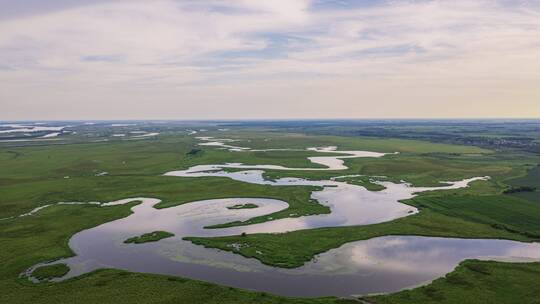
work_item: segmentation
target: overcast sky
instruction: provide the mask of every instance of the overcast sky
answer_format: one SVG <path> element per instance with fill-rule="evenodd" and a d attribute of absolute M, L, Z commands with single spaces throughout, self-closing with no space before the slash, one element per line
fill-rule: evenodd
<path fill-rule="evenodd" d="M 180 1 L 0 0 L 0 119 L 145 119 L 322 118 L 433 118 L 456 117 L 540 117 L 540 0 L 504 0 L 394 1 L 298 0 Z"/>

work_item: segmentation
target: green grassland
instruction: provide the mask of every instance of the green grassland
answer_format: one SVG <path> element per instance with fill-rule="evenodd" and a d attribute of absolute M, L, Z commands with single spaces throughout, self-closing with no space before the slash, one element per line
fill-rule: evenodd
<path fill-rule="evenodd" d="M 509 184 L 515 186 L 524 186 L 537 187 L 540 183 L 540 165 L 538 165 L 533 167 L 529 170 L 524 175 L 514 179 L 508 181 Z"/>
<path fill-rule="evenodd" d="M 453 145 L 427 142 L 427 141 L 392 139 L 380 139 L 368 137 L 317 136 L 298 133 L 272 132 L 261 130 L 232 130 L 225 133 L 219 132 L 211 132 L 207 135 L 219 138 L 227 138 L 240 140 L 239 142 L 235 142 L 234 145 L 250 147 L 254 149 L 272 149 L 276 148 L 289 149 L 303 149 L 310 147 L 336 146 L 341 150 L 360 150 L 384 152 L 390 153 L 397 152 L 405 153 L 409 152 L 416 153 L 491 153 L 491 151 L 473 146 Z"/>
<path fill-rule="evenodd" d="M 295 212 L 302 213 L 302 209 L 308 209 L 308 213 L 328 212 L 327 208 L 309 202 L 309 194 L 312 188 L 306 187 L 290 187 L 279 189 L 274 187 L 253 185 L 232 181 L 226 178 L 181 178 L 161 176 L 165 172 L 177 169 L 184 169 L 197 164 L 220 163 L 239 161 L 255 164 L 259 163 L 309 166 L 306 157 L 314 152 L 287 152 L 288 162 L 282 159 L 281 151 L 263 154 L 247 152 L 230 152 L 211 148 L 205 149 L 202 156 L 192 157 L 186 154 L 195 143 L 194 139 L 181 136 L 177 138 L 166 137 L 158 141 L 145 142 L 141 141 L 66 145 L 54 145 L 42 147 L 27 147 L 0 149 L 0 189 L 2 193 L 0 197 L 0 218 L 21 214 L 41 205 L 64 201 L 108 201 L 137 196 L 156 197 L 164 200 L 157 208 L 163 208 L 195 200 L 230 197 L 244 197 L 248 194 L 257 197 L 273 197 L 288 201 Z M 101 172 L 108 172 L 103 176 L 96 176 Z M 302 207 L 294 208 L 296 202 Z M 205 189 L 216 189 L 210 192 Z"/>
<path fill-rule="evenodd" d="M 521 176 L 530 167 L 530 163 L 536 161 L 537 157 L 532 155 L 515 153 L 511 155 L 499 153 L 477 156 L 442 154 L 427 154 L 403 153 L 395 155 L 389 155 L 379 158 L 361 158 L 345 159 L 345 163 L 350 169 L 338 171 L 312 171 L 308 173 L 302 172 L 298 173 L 289 171 L 268 171 L 266 176 L 270 178 L 304 176 L 313 179 L 327 179 L 333 176 L 357 174 L 371 176 L 385 176 L 393 180 L 404 180 L 416 186 L 435 186 L 440 185 L 439 181 L 450 181 L 479 176 L 491 176 L 495 182 L 501 182 L 509 178 Z"/>
<path fill-rule="evenodd" d="M 540 276 L 540 263 L 501 263 L 486 261 L 469 260 L 462 263 L 451 273 L 442 278 L 438 279 L 426 286 L 389 295 L 384 295 L 364 298 L 367 302 L 375 304 L 406 303 L 506 303 L 537 303 L 540 298 L 540 288 L 532 288 L 531 283 L 537 281 Z"/>
<path fill-rule="evenodd" d="M 529 170 L 539 163 L 539 156 L 522 152 L 496 152 L 475 147 L 441 144 L 412 140 L 319 136 L 253 130 L 203 134 L 220 138 L 243 139 L 233 144 L 255 148 L 288 148 L 303 149 L 314 146 L 337 146 L 342 150 L 363 150 L 400 153 L 378 158 L 346 159 L 347 171 L 268 171 L 267 176 L 273 178 L 290 176 L 314 179 L 324 179 L 339 175 L 358 174 L 370 176 L 386 176 L 391 180 L 403 180 L 418 185 L 436 185 L 441 181 L 488 175 L 492 177 L 490 181 L 475 182 L 471 188 L 440 192 L 426 193 L 405 202 L 420 208 L 419 214 L 375 225 L 304 230 L 281 234 L 260 234 L 214 238 L 190 238 L 194 243 L 230 251 L 227 245 L 234 242 L 250 244 L 236 252 L 247 257 L 259 258 L 263 263 L 283 267 L 295 267 L 303 264 L 315 255 L 348 242 L 386 235 L 416 235 L 479 238 L 499 238 L 526 241 L 538 240 L 540 232 L 540 201 L 533 198 L 524 199 L 518 195 L 502 195 L 502 191 L 518 178 L 533 176 Z M 152 139 L 133 141 L 118 140 L 96 143 L 80 142 L 62 145 L 56 144 L 16 147 L 12 145 L 0 148 L 0 219 L 21 214 L 41 205 L 65 201 L 109 201 L 131 197 L 155 197 L 163 200 L 156 207 L 165 208 L 201 199 L 237 197 L 262 197 L 280 199 L 289 203 L 289 208 L 271 215 L 275 219 L 293 214 L 302 215 L 328 213 L 328 208 L 309 200 L 314 187 L 278 187 L 248 184 L 224 178 L 184 178 L 161 176 L 167 171 L 184 169 L 194 165 L 239 162 L 250 164 L 272 164 L 293 167 L 318 167 L 305 158 L 322 154 L 306 151 L 231 152 L 213 147 L 197 147 L 197 141 L 185 135 L 163 135 Z M 58 205 L 44 209 L 32 216 L 0 220 L 0 303 L 52 302 L 65 303 L 166 303 L 170 302 L 203 303 L 334 303 L 342 301 L 334 298 L 320 299 L 293 299 L 246 291 L 186 279 L 111 270 L 102 270 L 60 283 L 33 284 L 19 277 L 20 273 L 38 262 L 55 260 L 73 254 L 66 243 L 74 233 L 129 215 L 132 204 L 103 208 L 91 205 Z M 538 280 L 537 264 L 508 264 L 494 263 L 488 265 L 491 276 L 479 277 L 462 266 L 456 271 L 467 280 L 478 280 L 478 286 L 492 282 L 502 285 L 507 275 L 514 284 L 520 283 L 518 274 L 526 272 Z M 437 280 L 433 286 L 449 300 L 453 294 L 472 295 L 466 287 L 445 285 Z M 399 292 L 395 296 L 370 298 L 369 302 L 408 303 Z M 494 292 L 485 294 L 491 301 L 479 297 L 477 303 L 505 301 Z M 410 292 L 410 302 L 422 302 L 422 290 Z M 268 216 L 248 220 L 249 223 L 266 221 Z M 528 291 L 525 287 L 516 291 L 519 296 Z M 538 186 L 537 180 L 529 177 L 530 183 Z M 482 262 L 465 262 L 475 265 Z M 194 148 L 201 150 L 190 154 Z M 104 171 L 107 175 L 97 176 Z"/>
<path fill-rule="evenodd" d="M 143 234 L 139 236 L 132 237 L 125 240 L 124 243 L 131 243 L 138 244 L 150 242 L 154 242 L 167 238 L 175 236 L 174 235 L 174 234 L 169 232 L 163 231 L 154 231 L 152 232 Z"/>
<path fill-rule="evenodd" d="M 158 139 L 143 141 L 118 141 L 110 143 L 91 143 L 10 148 L 0 149 L 0 188 L 3 194 L 0 198 L 0 218 L 21 214 L 41 205 L 61 201 L 106 201 L 135 196 L 160 197 L 164 202 L 158 207 L 165 207 L 198 199 L 240 196 L 246 186 L 242 183 L 233 183 L 227 179 L 183 179 L 159 176 L 167 171 L 187 168 L 194 165 L 233 162 L 242 162 L 248 164 L 276 164 L 294 167 L 304 167 L 315 166 L 306 157 L 320 154 L 305 151 L 233 152 L 207 147 L 195 156 L 187 154 L 198 143 L 193 138 L 185 136 L 163 136 Z M 328 178 L 338 175 L 352 174 L 385 175 L 415 183 L 431 185 L 442 179 L 456 179 L 481 175 L 502 176 L 513 170 L 518 174 L 519 168 L 526 161 L 521 158 L 517 159 L 492 161 L 481 158 L 456 157 L 448 159 L 432 156 L 399 154 L 376 159 L 349 159 L 346 163 L 352 168 L 344 171 L 272 171 L 267 174 L 271 177 L 290 176 L 313 178 Z M 302 147 L 323 145 L 337 145 L 346 140 L 338 137 L 328 137 L 321 140 L 314 136 L 286 135 L 271 133 L 257 133 L 245 143 L 257 148 L 257 139 L 275 137 L 271 143 L 278 147 L 284 146 L 290 142 L 301 143 Z M 420 152 L 444 150 L 454 146 L 426 143 L 421 145 L 404 140 L 389 144 L 384 140 L 362 139 L 354 139 L 350 148 L 381 149 L 386 145 L 394 146 L 396 150 L 410 150 L 416 147 Z M 304 197 L 296 200 L 301 206 L 295 209 L 295 200 L 286 197 L 292 208 L 272 217 L 277 218 L 292 214 L 303 215 L 329 212 L 327 208 L 312 203 Z M 224 190 L 221 195 L 207 197 L 204 191 L 195 190 L 216 186 Z M 261 189 L 259 196 L 272 197 L 278 192 L 267 187 Z M 485 152 L 481 148 L 459 147 L 452 150 L 462 151 Z M 108 172 L 106 176 L 95 176 L 102 172 Z"/>
<path fill-rule="evenodd" d="M 452 197 L 432 195 L 430 196 L 420 196 L 412 201 L 413 205 L 429 209 L 441 214 L 473 222 L 486 224 L 498 229 L 502 229 L 524 235 L 534 239 L 540 240 L 540 212 L 539 203 L 502 195 L 487 195 L 483 196 L 475 195 L 461 195 Z"/>

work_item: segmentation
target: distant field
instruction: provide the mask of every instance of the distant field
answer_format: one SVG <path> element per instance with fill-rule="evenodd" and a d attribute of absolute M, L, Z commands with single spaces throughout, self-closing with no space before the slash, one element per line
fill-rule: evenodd
<path fill-rule="evenodd" d="M 328 135 L 352 137 L 357 137 L 361 136 L 373 138 L 402 139 L 412 139 L 438 143 L 445 143 L 483 147 L 490 150 L 521 151 L 536 153 L 540 152 L 540 120 L 536 119 L 525 120 L 520 120 L 360 120 L 310 121 L 309 123 L 296 121 L 261 121 L 243 122 L 235 125 L 236 127 L 253 128 L 262 128 L 276 130 L 283 132 L 292 132 L 315 135 Z"/>
<path fill-rule="evenodd" d="M 478 176 L 491 176 L 495 184 L 506 179 L 524 174 L 527 162 L 534 157 L 528 155 L 512 154 L 490 154 L 486 156 L 476 156 L 441 154 L 427 154 L 404 153 L 395 155 L 388 155 L 381 158 L 368 158 L 346 159 L 345 163 L 350 169 L 341 171 L 327 171 L 297 172 L 269 170 L 266 175 L 271 178 L 300 176 L 311 179 L 326 179 L 334 176 L 352 174 L 359 174 L 371 176 L 384 176 L 397 181 L 404 180 L 418 186 L 433 186 L 440 185 L 439 181 L 451 181 Z"/>
<path fill-rule="evenodd" d="M 295 149 L 304 149 L 307 147 L 332 146 L 336 146 L 341 150 L 362 150 L 393 153 L 393 152 L 432 153 L 440 152 L 445 153 L 491 153 L 490 149 L 485 149 L 473 146 L 457 145 L 427 142 L 428 141 L 383 138 L 361 137 L 349 137 L 312 135 L 308 135 L 297 133 L 286 133 L 251 130 L 246 131 L 232 130 L 225 134 L 221 133 L 208 133 L 217 138 L 229 138 L 243 140 L 235 143 L 237 145 L 250 147 L 256 149 L 282 148 Z"/>

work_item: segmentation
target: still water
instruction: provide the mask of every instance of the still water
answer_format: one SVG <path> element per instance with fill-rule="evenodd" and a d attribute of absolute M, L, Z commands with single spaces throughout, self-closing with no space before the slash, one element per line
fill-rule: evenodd
<path fill-rule="evenodd" d="M 114 268 L 132 271 L 174 275 L 236 287 L 290 296 L 347 296 L 383 292 L 392 292 L 426 283 L 451 271 L 460 261 L 471 258 L 521 261 L 540 260 L 540 244 L 502 240 L 460 239 L 408 236 L 387 236 L 349 243 L 319 255 L 300 268 L 284 269 L 267 266 L 254 259 L 248 259 L 236 254 L 194 245 L 181 239 L 186 236 L 222 236 L 246 233 L 276 233 L 314 228 L 362 225 L 384 222 L 417 213 L 418 209 L 399 202 L 420 192 L 462 188 L 474 181 L 488 178 L 478 177 L 447 183 L 438 187 L 413 187 L 405 183 L 379 182 L 387 188 L 378 192 L 367 191 L 364 187 L 331 180 L 315 181 L 293 178 L 264 180 L 263 169 L 292 170 L 314 170 L 309 168 L 292 168 L 268 165 L 223 164 L 195 166 L 186 170 L 169 172 L 164 175 L 182 177 L 204 177 L 208 176 L 229 178 L 243 182 L 276 186 L 316 186 L 311 198 L 330 208 L 331 214 L 304 216 L 299 217 L 294 214 L 289 218 L 273 220 L 269 214 L 288 208 L 287 202 L 273 199 L 253 198 L 239 198 L 202 200 L 164 209 L 152 208 L 160 200 L 152 198 L 133 198 L 102 204 L 103 207 L 135 201 L 142 201 L 133 210 L 132 215 L 74 234 L 69 243 L 76 256 L 54 262 L 68 264 L 71 270 L 62 280 L 80 275 L 101 268 Z M 318 170 L 338 170 L 346 168 L 342 159 L 353 157 L 381 157 L 385 154 L 362 151 L 336 151 L 331 147 L 311 149 L 317 152 L 335 152 L 337 156 L 311 157 L 311 162 L 328 166 Z M 173 232 L 175 236 L 152 243 L 138 244 L 123 244 L 127 238 L 158 230 Z M 267 223 L 219 229 L 205 229 L 206 226 L 244 220 L 263 215 L 269 215 Z M 247 149 L 206 138 L 206 144 L 237 151 Z M 248 203 L 257 204 L 257 209 L 230 209 L 226 207 Z M 226 168 L 243 169 L 237 172 L 226 172 Z"/>
<path fill-rule="evenodd" d="M 204 226 L 238 220 L 245 220 L 258 215 L 271 213 L 287 207 L 286 203 L 278 200 L 254 198 L 221 199 L 200 201 L 165 209 L 156 209 L 152 206 L 160 201 L 156 199 L 134 198 L 143 202 L 133 208 L 134 213 L 130 216 L 83 231 L 73 236 L 69 244 L 76 256 L 55 262 L 66 263 L 71 269 L 65 279 L 83 274 L 99 268 L 114 268 L 132 271 L 176 275 L 240 288 L 256 290 L 291 296 L 348 296 L 378 292 L 391 292 L 428 282 L 449 272 L 462 260 L 472 258 L 499 259 L 521 261 L 540 259 L 540 244 L 500 240 L 464 239 L 405 236 L 387 236 L 349 243 L 319 255 L 303 266 L 295 269 L 282 269 L 264 265 L 254 259 L 248 259 L 236 254 L 194 245 L 181 239 L 185 236 L 214 236 L 261 232 L 279 232 L 304 228 L 347 225 L 347 219 L 343 221 L 316 219 L 321 216 L 306 217 L 302 223 L 300 218 L 291 225 L 291 219 L 272 221 L 257 225 L 219 229 L 203 229 Z M 153 243 L 137 244 L 123 244 L 124 239 L 156 230 L 163 230 L 175 233 L 174 237 Z M 248 203 L 258 204 L 259 208 L 230 210 L 226 207 Z M 131 199 L 112 203 L 127 203 Z"/>

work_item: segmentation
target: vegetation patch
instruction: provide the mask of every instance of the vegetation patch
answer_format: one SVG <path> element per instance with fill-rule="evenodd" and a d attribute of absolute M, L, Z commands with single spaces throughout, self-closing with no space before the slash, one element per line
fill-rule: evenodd
<path fill-rule="evenodd" d="M 131 243 L 138 244 L 150 242 L 156 242 L 162 239 L 168 238 L 174 236 L 174 234 L 169 232 L 163 231 L 153 231 L 155 232 L 146 233 L 140 236 L 132 237 L 125 240 L 124 243 Z"/>
<path fill-rule="evenodd" d="M 185 154 L 188 156 L 195 156 L 199 155 L 203 153 L 203 150 L 195 148 L 192 149 Z"/>
<path fill-rule="evenodd" d="M 537 303 L 540 296 L 540 289 L 531 287 L 530 283 L 540 279 L 540 263 L 503 263 L 490 261 L 468 260 L 463 262 L 452 272 L 428 285 L 387 295 L 381 295 L 362 298 L 368 303 L 385 304 L 430 303 Z"/>
<path fill-rule="evenodd" d="M 360 175 L 358 176 L 345 176 L 336 178 L 333 180 L 341 182 L 345 182 L 349 184 L 358 185 L 363 187 L 370 191 L 381 191 L 387 188 L 382 185 L 375 182 L 378 181 L 385 181 L 389 179 L 381 176 L 376 177 L 366 176 Z"/>
<path fill-rule="evenodd" d="M 47 281 L 51 279 L 56 278 L 62 277 L 68 273 L 70 269 L 66 264 L 60 263 L 56 264 L 44 266 L 39 267 L 34 270 L 31 275 L 40 281 Z"/>
<path fill-rule="evenodd" d="M 526 186 L 521 186 L 517 187 L 512 187 L 503 191 L 504 194 L 509 194 L 523 192 L 532 192 L 536 191 L 536 187 Z"/>
<path fill-rule="evenodd" d="M 505 190 L 505 193 L 515 197 L 517 197 L 537 203 L 540 202 L 540 191 L 537 189 L 540 188 L 540 165 L 537 165 L 527 171 L 525 175 L 521 177 L 509 180 L 508 182 L 512 187 L 509 189 Z"/>
<path fill-rule="evenodd" d="M 255 204 L 251 203 L 247 203 L 245 204 L 237 204 L 232 206 L 228 206 L 227 209 L 233 209 L 231 210 L 238 209 L 249 209 L 258 208 L 259 206 Z"/>
<path fill-rule="evenodd" d="M 540 185 L 540 165 L 535 165 L 534 167 L 527 171 L 525 175 L 521 177 L 509 180 L 508 183 L 513 186 L 520 187 L 520 186 L 531 187 L 536 187 Z"/>
<path fill-rule="evenodd" d="M 203 227 L 209 229 L 225 228 L 229 227 L 249 225 L 284 218 L 305 216 L 330 213 L 330 207 L 319 204 L 316 200 L 306 197 L 301 200 L 294 196 L 295 201 L 292 205 L 289 201 L 289 207 L 283 210 L 271 214 L 258 216 L 245 221 L 235 221 L 231 222 Z M 277 189 L 289 188 L 287 187 L 281 187 L 267 186 Z M 319 187 L 314 187 L 311 189 L 316 189 Z"/>
<path fill-rule="evenodd" d="M 525 235 L 533 239 L 540 239 L 540 209 L 537 203 L 510 196 L 502 195 L 486 195 L 482 196 L 476 195 L 422 195 L 407 202 L 420 208 L 429 209 L 448 216 L 464 219 L 468 221 L 487 224 L 497 229 L 503 229 Z"/>

